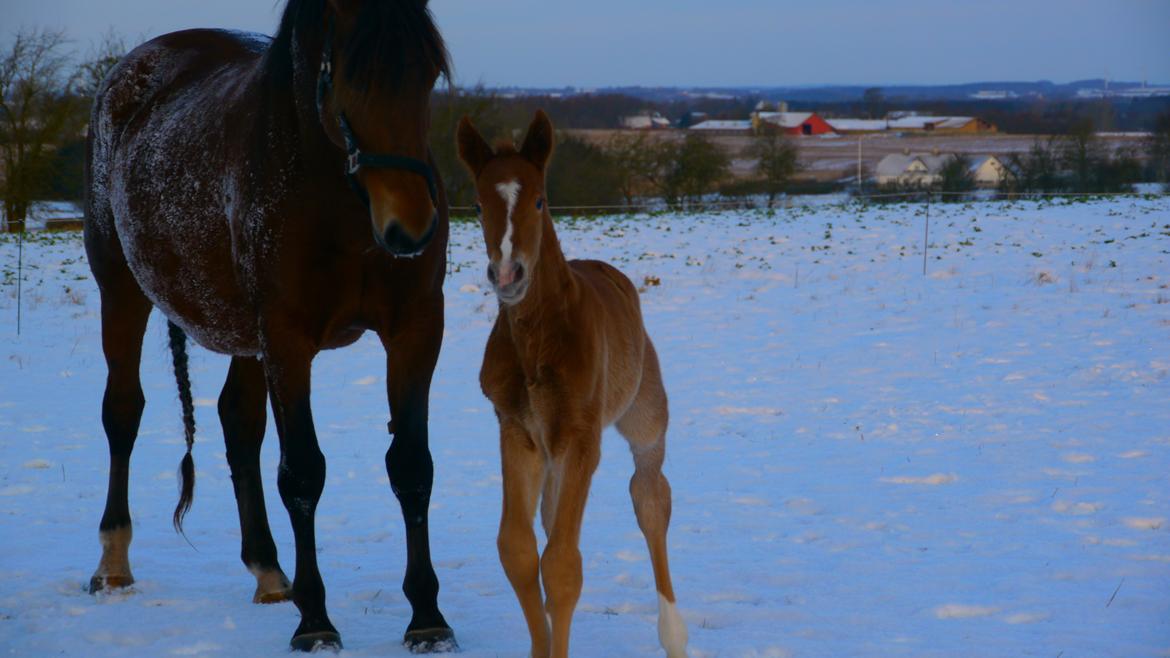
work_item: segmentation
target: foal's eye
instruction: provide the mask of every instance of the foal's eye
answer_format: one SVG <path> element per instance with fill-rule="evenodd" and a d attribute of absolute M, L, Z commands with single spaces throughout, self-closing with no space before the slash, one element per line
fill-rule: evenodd
<path fill-rule="evenodd" d="M 544 201 L 543 197 L 539 197 L 536 201 L 536 209 L 538 210 L 542 210 L 544 205 Z"/>

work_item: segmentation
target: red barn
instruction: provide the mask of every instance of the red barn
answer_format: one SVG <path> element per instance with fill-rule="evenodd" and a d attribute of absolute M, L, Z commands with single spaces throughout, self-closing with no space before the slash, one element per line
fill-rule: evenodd
<path fill-rule="evenodd" d="M 779 131 L 787 135 L 821 135 L 835 132 L 833 128 L 822 118 L 814 112 L 755 112 L 753 116 L 753 126 L 757 132 Z"/>

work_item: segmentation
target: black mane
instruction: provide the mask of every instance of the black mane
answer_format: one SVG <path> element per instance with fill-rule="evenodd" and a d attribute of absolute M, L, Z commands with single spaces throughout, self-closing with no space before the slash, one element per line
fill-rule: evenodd
<path fill-rule="evenodd" d="M 353 32 L 341 43 L 335 42 L 335 47 L 346 63 L 343 73 L 346 83 L 361 91 L 376 85 L 396 85 L 402 82 L 410 68 L 424 62 L 436 67 L 449 81 L 451 74 L 447 51 L 426 2 L 422 0 L 368 0 L 362 2 Z M 291 83 L 295 47 L 300 46 L 319 51 L 322 43 L 327 0 L 289 0 L 266 58 L 269 72 L 281 82 Z M 294 46 L 294 39 L 301 39 L 300 45 Z"/>

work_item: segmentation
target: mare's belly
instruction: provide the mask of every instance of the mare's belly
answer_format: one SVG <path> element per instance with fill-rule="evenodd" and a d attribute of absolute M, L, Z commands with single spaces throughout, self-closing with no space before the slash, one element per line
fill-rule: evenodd
<path fill-rule="evenodd" d="M 117 232 L 130 268 L 147 298 L 199 344 L 216 352 L 241 356 L 256 355 L 259 351 L 257 319 L 248 295 L 237 278 L 229 229 L 222 204 L 216 203 L 216 184 L 198 179 L 194 170 L 179 174 L 163 187 L 157 187 L 140 172 L 130 167 L 115 176 L 115 193 L 111 198 Z"/>

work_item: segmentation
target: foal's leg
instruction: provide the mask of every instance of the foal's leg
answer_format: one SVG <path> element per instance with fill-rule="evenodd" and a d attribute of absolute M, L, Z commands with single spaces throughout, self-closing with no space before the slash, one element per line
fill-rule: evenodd
<path fill-rule="evenodd" d="M 404 636 L 404 643 L 414 651 L 448 650 L 455 647 L 454 634 L 440 611 L 437 600 L 439 583 L 431 561 L 428 524 L 429 503 L 433 484 L 433 463 L 428 444 L 428 413 L 430 384 L 440 349 L 443 330 L 442 298 L 438 297 L 433 305 L 425 310 L 421 307 L 412 309 L 409 322 L 397 333 L 380 333 L 387 352 L 387 393 L 391 413 L 390 430 L 393 435 L 385 460 L 391 487 L 400 503 L 406 530 L 407 560 L 403 590 L 412 607 L 412 617 Z"/>
<path fill-rule="evenodd" d="M 540 587 L 540 565 L 533 525 L 537 499 L 540 494 L 542 480 L 545 476 L 544 456 L 524 429 L 507 420 L 501 422 L 501 454 L 503 485 L 503 506 L 497 542 L 500 561 L 520 603 L 531 637 L 531 658 L 547 658 L 550 650 L 550 633 Z"/>
<path fill-rule="evenodd" d="M 90 582 L 90 592 L 95 593 L 107 588 L 127 587 L 134 582 L 128 559 L 128 548 L 133 534 L 128 504 L 129 461 L 139 428 L 144 402 L 139 375 L 142 342 L 151 307 L 121 258 L 104 260 L 91 250 L 91 261 L 101 294 L 102 340 L 108 373 L 102 408 L 102 421 L 109 445 L 110 465 L 106 504 L 99 528 L 102 556 L 99 565 Z"/>
<path fill-rule="evenodd" d="M 659 600 L 659 639 L 669 658 L 686 658 L 687 631 L 685 625 L 677 610 L 668 564 L 666 538 L 671 512 L 671 487 L 661 471 L 665 453 L 665 436 L 668 420 L 667 400 L 662 381 L 657 357 L 653 347 L 647 338 L 642 382 L 631 407 L 617 423 L 618 431 L 628 440 L 635 461 L 635 472 L 630 481 L 630 492 L 639 526 L 645 537 L 650 553 Z"/>
<path fill-rule="evenodd" d="M 218 406 L 239 514 L 242 538 L 241 559 L 258 581 L 253 603 L 273 603 L 289 600 L 292 586 L 280 567 L 267 516 L 260 467 L 260 450 L 265 433 L 267 390 L 263 367 L 259 360 L 251 357 L 233 357 L 225 384 L 219 399 Z"/>
<path fill-rule="evenodd" d="M 561 442 L 558 452 L 553 458 L 550 475 L 559 479 L 555 512 L 548 541 L 541 559 L 541 571 L 552 628 L 552 657 L 567 658 L 572 616 L 580 595 L 582 584 L 582 562 L 579 547 L 580 529 L 592 476 L 600 460 L 600 428 L 570 421 L 558 423 L 564 430 L 556 429 L 549 434 Z"/>
<path fill-rule="evenodd" d="M 286 325 L 262 329 L 263 362 L 281 447 L 281 458 L 278 475 L 278 488 L 290 518 L 296 545 L 296 567 L 291 597 L 301 613 L 301 620 L 290 643 L 292 649 L 308 651 L 318 647 L 341 648 L 340 636 L 328 617 L 325 604 L 325 590 L 317 562 L 315 534 L 315 512 L 325 483 L 326 467 L 315 432 L 310 405 L 310 378 L 313 350 L 307 342 L 296 340 Z"/>
<path fill-rule="evenodd" d="M 541 496 L 541 523 L 547 540 L 551 536 L 553 523 L 555 519 L 558 491 L 558 482 L 557 478 L 551 477 L 547 477 L 544 483 L 543 492 Z"/>

